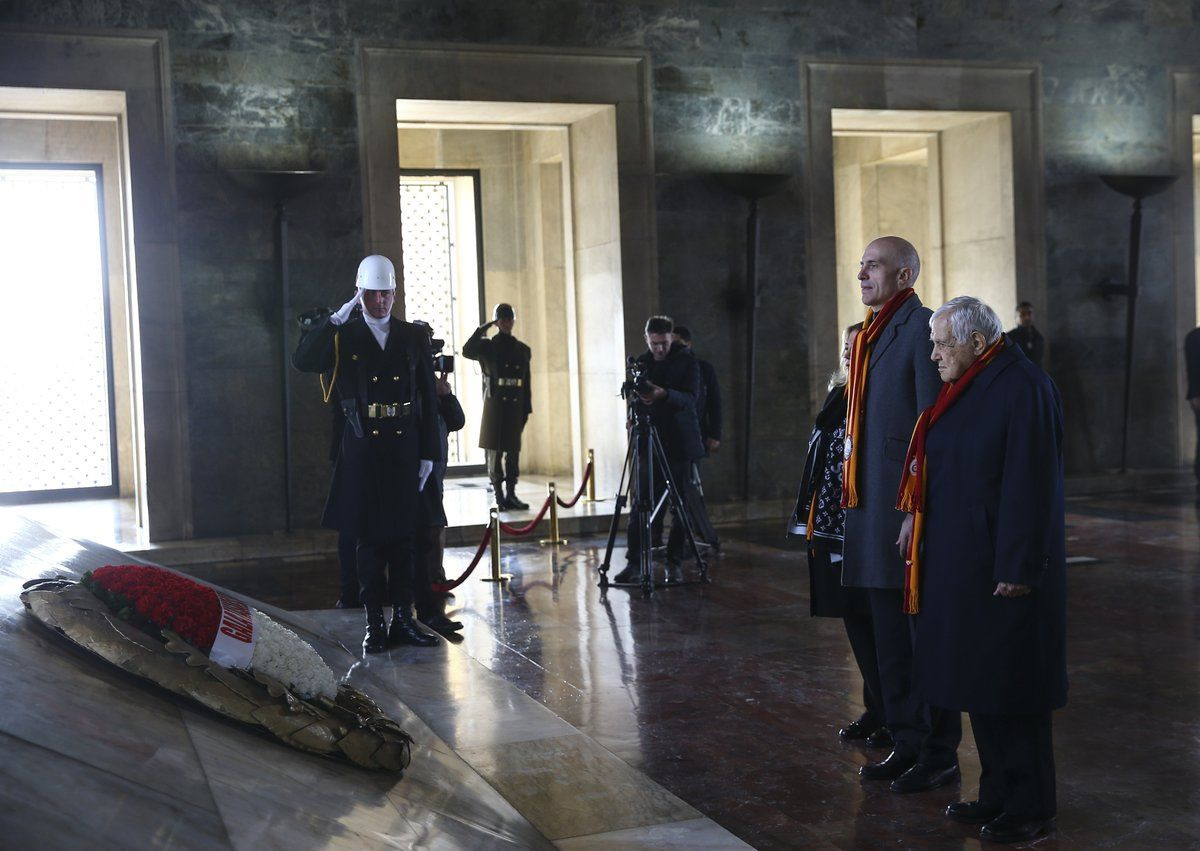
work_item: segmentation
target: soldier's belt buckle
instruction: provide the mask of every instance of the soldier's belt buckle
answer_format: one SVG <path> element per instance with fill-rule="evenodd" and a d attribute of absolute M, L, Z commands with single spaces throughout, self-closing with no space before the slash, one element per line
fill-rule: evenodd
<path fill-rule="evenodd" d="M 401 404 L 397 403 L 389 404 L 371 403 L 367 405 L 367 416 L 370 418 L 395 418 L 405 416 L 411 411 L 411 403 L 405 403 Z"/>

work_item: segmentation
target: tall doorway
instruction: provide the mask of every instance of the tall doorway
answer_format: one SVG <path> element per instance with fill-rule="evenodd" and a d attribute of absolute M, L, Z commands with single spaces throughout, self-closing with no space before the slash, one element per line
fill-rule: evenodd
<path fill-rule="evenodd" d="M 6 164 L 0 167 L 0 297 L 14 320 L 0 339 L 0 361 L 6 364 L 6 389 L 0 396 L 0 501 L 25 502 L 115 496 L 119 491 L 112 358 L 100 166 Z"/>
<path fill-rule="evenodd" d="M 483 472 L 484 451 L 477 446 L 482 409 L 482 381 L 480 371 L 461 357 L 462 346 L 480 324 L 485 313 L 483 267 L 480 261 L 483 248 L 480 177 L 479 170 L 403 169 L 400 178 L 400 195 L 405 317 L 410 321 L 421 319 L 431 325 L 436 339 L 444 340 L 443 354 L 454 358 L 454 370 L 445 375 L 466 414 L 466 427 L 448 435 L 448 464 L 454 474 Z"/>
<path fill-rule="evenodd" d="M 888 234 L 904 237 L 917 248 L 922 268 L 915 288 L 923 303 L 934 308 L 959 295 L 974 295 L 987 303 L 1006 321 L 1018 302 L 1013 196 L 1012 130 L 1008 112 L 832 109 L 832 119 L 837 271 L 838 330 L 863 318 L 864 310 L 854 283 L 862 250 L 871 239 Z"/>

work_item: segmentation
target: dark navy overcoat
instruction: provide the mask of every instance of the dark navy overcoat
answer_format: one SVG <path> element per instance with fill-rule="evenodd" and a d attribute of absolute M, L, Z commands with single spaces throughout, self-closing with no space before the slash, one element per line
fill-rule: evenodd
<path fill-rule="evenodd" d="M 1059 392 L 1049 377 L 1010 344 L 978 375 L 960 399 L 928 432 L 926 509 L 920 599 L 913 663 L 913 691 L 924 703 L 945 709 L 992 714 L 1036 714 L 1063 706 L 1066 701 L 1065 633 L 1066 615 L 1062 408 Z M 1033 586 L 1032 594 L 1016 598 L 993 596 L 998 581 Z"/>

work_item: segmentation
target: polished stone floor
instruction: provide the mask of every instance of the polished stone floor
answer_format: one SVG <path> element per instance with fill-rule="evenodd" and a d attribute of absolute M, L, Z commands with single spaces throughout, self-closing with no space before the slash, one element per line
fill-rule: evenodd
<path fill-rule="evenodd" d="M 941 817 L 946 802 L 974 794 L 979 768 L 968 726 L 961 751 L 963 785 L 905 797 L 858 779 L 855 769 L 875 753 L 837 741 L 836 728 L 860 712 L 853 666 L 839 622 L 809 618 L 806 567 L 777 522 L 725 530 L 723 556 L 712 563 L 713 584 L 660 591 L 651 601 L 617 588 L 602 597 L 594 579 L 604 542 L 590 538 L 554 550 L 531 543 L 505 543 L 504 569 L 515 577 L 504 587 L 472 579 L 458 589 L 450 612 L 467 623 L 461 642 L 395 651 L 369 661 L 372 679 L 403 700 L 417 723 L 502 797 L 515 819 L 561 847 L 731 847 L 733 835 L 758 848 L 978 848 L 975 832 Z M 1200 844 L 1200 513 L 1191 487 L 1073 497 L 1068 502 L 1070 704 L 1054 716 L 1059 785 L 1059 831 L 1037 848 L 1182 848 Z M 362 630 L 358 613 L 325 609 L 336 592 L 335 566 L 325 557 L 222 565 L 220 582 L 289 609 L 315 608 L 304 617 L 354 650 Z M 473 547 L 449 550 L 446 571 L 453 576 L 469 560 Z"/>
<path fill-rule="evenodd" d="M 461 649 L 624 761 L 756 848 L 980 847 L 974 829 L 948 822 L 939 814 L 947 802 L 975 793 L 978 765 L 968 725 L 961 750 L 963 785 L 905 797 L 858 779 L 855 770 L 873 753 L 838 741 L 835 730 L 859 712 L 853 665 L 839 622 L 808 617 L 806 566 L 775 522 L 726 532 L 724 555 L 713 564 L 713 584 L 660 591 L 651 601 L 615 588 L 603 599 L 593 580 L 604 542 L 591 539 L 555 551 L 527 543 L 507 547 L 504 568 L 516 576 L 504 589 L 470 580 L 453 601 L 466 627 Z M 1179 848 L 1200 846 L 1200 516 L 1191 488 L 1162 488 L 1145 492 L 1072 498 L 1068 502 L 1070 703 L 1054 716 L 1060 809 L 1058 834 L 1037 848 Z M 293 603 L 331 596 L 333 566 L 317 566 L 293 587 Z M 450 551 L 446 569 L 452 576 L 470 555 L 466 548 Z M 331 611 L 326 617 L 354 624 L 357 615 Z M 464 708 L 447 702 L 441 711 L 462 717 Z"/>
<path fill-rule="evenodd" d="M 0 726 L 0 848 L 463 848 L 744 847 L 735 837 L 467 655 L 448 645 L 361 658 L 359 624 L 341 611 L 290 613 L 250 600 L 309 641 L 338 675 L 368 694 L 415 739 L 412 764 L 400 778 L 299 752 L 245 725 L 236 724 L 97 659 L 41 625 L 25 612 L 18 597 L 25 580 L 45 576 L 76 577 L 89 568 L 128 561 L 124 554 L 95 544 L 62 538 L 24 519 L 0 515 Z"/>

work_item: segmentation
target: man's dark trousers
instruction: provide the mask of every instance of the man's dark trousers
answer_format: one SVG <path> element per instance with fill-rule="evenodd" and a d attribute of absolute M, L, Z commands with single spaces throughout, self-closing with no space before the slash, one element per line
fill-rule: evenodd
<path fill-rule="evenodd" d="M 961 713 L 927 707 L 911 694 L 911 674 L 915 625 L 912 617 L 903 612 L 903 589 L 869 588 L 871 616 L 874 625 L 881 694 L 888 726 L 894 739 L 896 752 L 916 757 L 918 764 L 936 768 L 948 767 L 957 763 L 956 751 L 961 738 Z"/>
<path fill-rule="evenodd" d="M 982 768 L 978 800 L 990 806 L 999 806 L 1011 816 L 1038 820 L 1056 816 L 1055 770 L 1053 758 L 1051 712 L 1028 715 L 990 715 L 971 712 L 970 718 Z"/>
<path fill-rule="evenodd" d="M 519 479 L 520 472 L 519 467 L 519 450 L 490 450 L 485 450 L 485 459 L 489 478 L 496 490 L 497 495 L 501 496 L 500 487 L 505 484 L 511 489 L 515 486 Z"/>
<path fill-rule="evenodd" d="M 680 454 L 667 451 L 667 461 L 671 476 L 681 500 L 689 512 L 694 511 L 693 507 L 698 498 L 690 479 L 690 462 Z M 672 506 L 672 521 L 667 543 L 667 558 L 669 563 L 679 563 L 684 555 L 685 536 L 684 519 L 679 517 Z M 631 563 L 637 563 L 641 533 L 641 527 L 634 521 L 631 513 L 629 526 L 627 560 Z M 654 492 L 650 501 L 652 507 L 657 504 L 666 489 L 666 483 L 656 465 L 653 470 Z M 669 498 L 664 506 L 664 510 L 671 505 Z"/>
<path fill-rule="evenodd" d="M 874 629 L 872 620 L 870 598 L 867 589 L 844 587 L 845 605 L 843 620 L 848 639 L 863 679 L 863 700 L 866 724 L 880 727 L 886 725 L 886 713 L 883 702 Z"/>
<path fill-rule="evenodd" d="M 413 563 L 414 552 L 413 537 L 409 536 L 385 542 L 370 542 L 360 539 L 356 551 L 361 602 L 368 610 L 379 609 L 388 603 L 400 608 L 405 615 L 410 614 L 414 598 L 413 593 L 414 572 Z"/>

